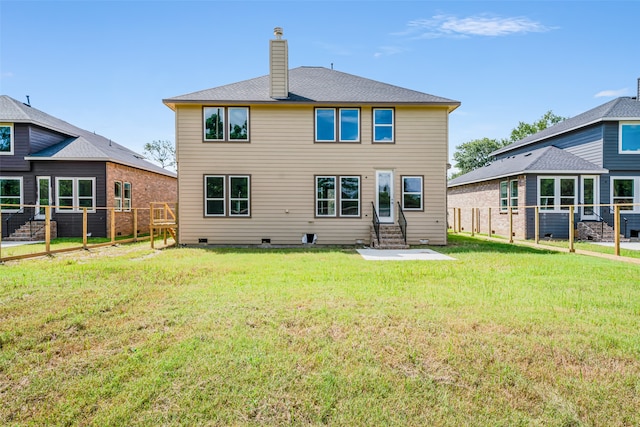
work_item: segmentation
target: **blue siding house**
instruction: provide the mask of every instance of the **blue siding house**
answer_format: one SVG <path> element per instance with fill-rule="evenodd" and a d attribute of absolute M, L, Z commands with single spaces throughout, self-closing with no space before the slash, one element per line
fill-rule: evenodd
<path fill-rule="evenodd" d="M 638 238 L 640 231 L 640 79 L 638 79 L 638 95 L 634 97 L 620 97 L 493 152 L 494 161 L 490 164 L 448 181 L 448 207 L 492 207 L 492 228 L 503 230 L 509 208 L 515 215 L 513 234 L 521 238 L 534 238 L 535 206 L 539 207 L 540 237 L 568 238 L 569 205 L 575 205 L 575 219 L 581 239 L 610 240 L 613 235 L 603 236 L 603 231 L 613 225 L 613 204 L 622 204 L 620 233 L 626 238 Z"/>

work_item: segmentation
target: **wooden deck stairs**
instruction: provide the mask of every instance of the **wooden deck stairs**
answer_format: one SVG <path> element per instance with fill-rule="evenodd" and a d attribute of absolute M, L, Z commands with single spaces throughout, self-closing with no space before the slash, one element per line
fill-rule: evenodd
<path fill-rule="evenodd" d="M 177 222 L 177 218 L 175 212 L 168 203 L 151 202 L 151 208 L 150 223 L 151 247 L 154 248 L 154 242 L 156 234 L 162 233 L 164 237 L 164 244 L 167 245 L 167 233 L 172 237 L 175 243 L 178 243 L 177 234 L 178 225 Z"/>

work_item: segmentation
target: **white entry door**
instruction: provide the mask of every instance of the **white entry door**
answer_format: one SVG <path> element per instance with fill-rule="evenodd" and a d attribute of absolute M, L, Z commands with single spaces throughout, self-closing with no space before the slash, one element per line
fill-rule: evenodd
<path fill-rule="evenodd" d="M 581 176 L 581 200 L 580 204 L 585 205 L 594 205 L 592 206 L 583 206 L 581 210 L 581 220 L 597 220 L 599 216 L 598 208 L 597 204 L 599 200 L 599 193 L 598 176 Z"/>
<path fill-rule="evenodd" d="M 376 171 L 376 208 L 380 223 L 394 223 L 394 206 L 393 171 L 385 170 Z"/>
<path fill-rule="evenodd" d="M 51 188 L 50 177 L 46 176 L 37 176 L 37 193 L 35 219 L 45 219 L 45 211 L 44 206 L 50 206 L 52 202 L 51 197 Z"/>

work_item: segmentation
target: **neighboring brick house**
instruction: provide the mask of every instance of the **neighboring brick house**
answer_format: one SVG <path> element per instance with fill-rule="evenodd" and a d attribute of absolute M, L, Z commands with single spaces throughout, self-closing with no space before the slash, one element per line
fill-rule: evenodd
<path fill-rule="evenodd" d="M 168 171 L 147 161 L 140 155 L 102 136 L 79 128 L 3 94 L 0 98 L 0 201 L 2 205 L 2 235 L 5 240 L 25 224 L 44 219 L 44 206 L 50 206 L 58 237 L 78 237 L 82 235 L 82 208 L 88 208 L 88 233 L 95 237 L 110 237 L 111 211 L 115 212 L 116 235 L 129 235 L 133 233 L 133 208 L 141 208 L 138 219 L 138 233 L 149 232 L 149 218 L 148 209 L 151 202 L 175 202 L 177 198 L 177 177 L 174 172 Z M 19 207 L 10 205 L 30 205 L 35 207 Z"/>
<path fill-rule="evenodd" d="M 602 239 L 602 231 L 614 225 L 613 204 L 621 204 L 621 235 L 628 238 L 638 237 L 640 224 L 640 78 L 638 84 L 638 96 L 617 98 L 493 152 L 495 160 L 490 164 L 448 181 L 449 224 L 453 222 L 453 208 L 461 208 L 461 228 L 471 231 L 472 220 L 477 224 L 477 218 L 471 214 L 471 207 L 481 208 L 480 231 L 486 233 L 489 222 L 488 213 L 491 207 L 491 231 L 507 237 L 509 232 L 509 209 L 513 211 L 514 237 L 532 239 L 535 234 L 535 206 L 538 206 L 539 237 L 565 238 L 569 236 L 569 206 L 574 206 L 574 223 L 581 232 L 581 238 Z"/>
<path fill-rule="evenodd" d="M 270 41 L 270 74 L 261 77 L 162 100 L 176 115 L 176 138 L 179 184 L 179 244 L 297 244 L 314 242 L 325 244 L 381 243 L 383 237 L 372 238 L 371 228 L 377 217 L 382 226 L 394 224 L 404 228 L 408 244 L 419 244 L 422 239 L 438 245 L 446 245 L 446 177 L 448 153 L 449 113 L 459 106 L 459 102 L 320 67 L 300 67 L 288 70 L 288 47 L 280 28 L 275 28 L 276 39 Z"/>

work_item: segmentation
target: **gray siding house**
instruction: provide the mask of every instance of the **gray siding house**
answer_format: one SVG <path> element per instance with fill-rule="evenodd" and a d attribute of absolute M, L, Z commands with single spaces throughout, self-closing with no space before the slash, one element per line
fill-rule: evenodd
<path fill-rule="evenodd" d="M 147 161 L 142 156 L 102 136 L 80 128 L 3 94 L 0 98 L 0 201 L 2 217 L 2 239 L 18 239 L 16 231 L 27 225 L 30 230 L 42 230 L 42 224 L 35 224 L 44 220 L 45 206 L 52 206 L 52 217 L 57 237 L 78 237 L 82 235 L 82 208 L 88 208 L 88 233 L 95 237 L 109 237 L 111 211 L 104 208 L 115 208 L 116 222 L 116 233 L 124 235 L 132 234 L 133 230 L 124 225 L 131 223 L 131 209 L 140 207 L 148 209 L 150 201 L 172 202 L 176 201 L 177 175 Z M 140 218 L 138 232 L 148 232 L 148 213 L 146 219 Z M 38 237 L 34 235 L 19 240 Z"/>
<path fill-rule="evenodd" d="M 602 230 L 614 224 L 612 204 L 621 204 L 621 234 L 628 238 L 637 238 L 640 231 L 640 78 L 638 84 L 638 96 L 617 98 L 521 140 L 493 152 L 494 160 L 491 164 L 448 181 L 448 208 L 492 208 L 492 231 L 506 236 L 509 208 L 515 214 L 513 234 L 517 237 L 530 239 L 535 235 L 535 209 L 523 207 L 539 206 L 539 231 L 541 237 L 568 238 L 569 206 L 576 205 L 574 220 L 583 238 L 603 239 L 589 230 Z M 462 227 L 471 230 L 471 218 L 463 215 Z"/>

